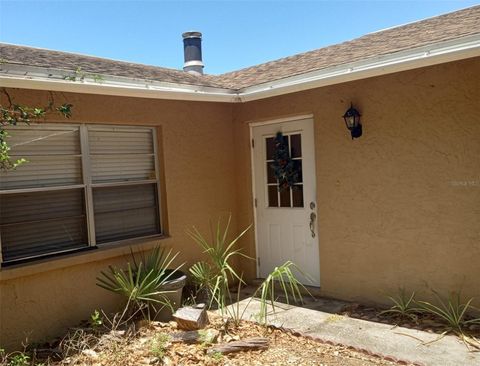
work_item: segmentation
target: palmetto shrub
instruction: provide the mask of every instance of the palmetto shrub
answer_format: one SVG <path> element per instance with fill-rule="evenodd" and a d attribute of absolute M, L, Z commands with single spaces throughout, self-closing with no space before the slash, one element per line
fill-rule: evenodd
<path fill-rule="evenodd" d="M 172 308 L 165 295 L 171 292 L 162 289 L 179 269 L 181 265 L 174 269 L 173 271 L 169 269 L 172 264 L 178 255 L 178 253 L 172 255 L 172 251 L 167 251 L 158 246 L 146 255 L 141 253 L 140 258 L 136 258 L 133 252 L 131 253 L 132 263 L 128 262 L 126 270 L 109 265 L 108 271 L 101 271 L 101 275 L 97 279 L 97 285 L 109 291 L 122 295 L 126 300 L 127 315 L 132 316 L 140 312 L 147 319 L 151 319 L 152 313 L 156 313 L 166 306 Z"/>

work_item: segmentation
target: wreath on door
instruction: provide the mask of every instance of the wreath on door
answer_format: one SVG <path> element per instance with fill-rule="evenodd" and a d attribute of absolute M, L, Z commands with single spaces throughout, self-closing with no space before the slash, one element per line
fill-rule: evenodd
<path fill-rule="evenodd" d="M 298 183 L 300 174 L 299 169 L 299 165 L 295 161 L 291 159 L 289 148 L 287 142 L 287 137 L 283 136 L 282 132 L 277 132 L 274 142 L 273 162 L 272 166 L 276 180 L 277 179 L 279 192 L 289 188 L 295 189 L 295 183 Z"/>

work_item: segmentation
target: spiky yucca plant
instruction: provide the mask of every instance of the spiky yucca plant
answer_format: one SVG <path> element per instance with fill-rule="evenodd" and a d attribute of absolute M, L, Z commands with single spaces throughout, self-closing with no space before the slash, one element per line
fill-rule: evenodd
<path fill-rule="evenodd" d="M 261 323 L 266 324 L 268 319 L 268 305 L 272 305 L 272 311 L 275 312 L 275 302 L 277 298 L 277 292 L 274 284 L 279 284 L 281 292 L 286 300 L 287 304 L 290 304 L 291 300 L 294 302 L 303 302 L 302 290 L 309 295 L 313 297 L 308 290 L 297 278 L 294 272 L 297 272 L 308 279 L 308 276 L 303 272 L 292 262 L 292 261 L 288 261 L 273 270 L 262 283 L 253 296 L 259 295 L 260 301 L 260 310 L 258 315 L 258 319 Z"/>
<path fill-rule="evenodd" d="M 466 302 L 462 302 L 460 292 L 451 292 L 447 300 L 443 298 L 436 292 L 432 290 L 437 300 L 437 304 L 425 301 L 419 301 L 417 302 L 425 312 L 435 315 L 445 322 L 447 326 L 447 331 L 452 331 L 456 333 L 463 333 L 463 329 L 467 326 L 473 324 L 480 324 L 480 318 L 476 318 L 468 320 L 465 318 L 466 312 L 475 308 L 470 304 L 473 302 L 473 298 L 468 299 Z"/>
<path fill-rule="evenodd" d="M 418 319 L 417 313 L 422 312 L 422 309 L 416 306 L 415 296 L 415 292 L 412 292 L 409 296 L 404 288 L 400 288 L 397 296 L 387 296 L 393 303 L 392 307 L 386 310 L 381 311 L 378 315 L 390 314 L 397 315 L 403 318 L 409 318 L 412 320 L 417 321 Z"/>
<path fill-rule="evenodd" d="M 241 276 L 236 272 L 232 265 L 233 258 L 240 256 L 246 258 L 250 258 L 243 253 L 241 249 L 236 247 L 238 240 L 251 228 L 251 224 L 232 240 L 228 239 L 229 230 L 231 222 L 231 215 L 229 215 L 226 225 L 222 229 L 222 224 L 220 219 L 218 220 L 215 228 L 212 233 L 212 239 L 208 240 L 202 235 L 196 227 L 187 232 L 197 244 L 201 247 L 208 258 L 208 261 L 198 262 L 189 269 L 194 281 L 199 287 L 207 292 L 209 296 L 209 306 L 215 305 L 223 311 L 227 303 L 229 295 L 229 288 L 233 281 L 238 281 L 243 283 Z"/>

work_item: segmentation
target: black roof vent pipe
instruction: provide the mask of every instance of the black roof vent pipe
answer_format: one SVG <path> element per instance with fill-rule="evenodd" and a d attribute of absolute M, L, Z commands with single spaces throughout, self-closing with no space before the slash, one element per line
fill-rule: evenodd
<path fill-rule="evenodd" d="M 185 61 L 183 69 L 186 72 L 199 75 L 203 75 L 203 69 L 204 65 L 202 61 L 202 47 L 201 49 L 202 33 L 200 32 L 194 31 L 190 31 L 182 34 L 184 46 L 184 61 Z"/>

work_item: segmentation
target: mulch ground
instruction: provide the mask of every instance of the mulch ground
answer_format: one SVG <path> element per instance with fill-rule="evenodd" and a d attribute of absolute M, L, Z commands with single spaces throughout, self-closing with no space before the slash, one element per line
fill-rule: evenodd
<path fill-rule="evenodd" d="M 397 326 L 424 331 L 428 332 L 428 333 L 443 334 L 448 326 L 443 320 L 429 313 L 417 313 L 412 317 L 403 317 L 393 313 L 388 313 L 380 314 L 384 308 L 370 306 L 354 303 L 344 308 L 340 315 L 348 316 L 354 318 Z M 480 337 L 480 324 L 472 324 L 464 330 L 471 336 L 478 338 Z M 467 316 L 466 319 L 470 319 L 472 318 Z"/>
<path fill-rule="evenodd" d="M 188 344 L 184 342 L 172 342 L 172 335 L 180 331 L 175 322 L 164 323 L 156 322 L 144 323 L 139 326 L 111 331 L 89 328 L 88 326 L 72 329 L 63 341 L 58 340 L 41 349 L 31 360 L 31 364 L 40 364 L 56 366 L 75 366 L 79 365 L 94 366 L 163 365 L 319 365 L 327 366 L 334 365 L 356 366 L 368 365 L 399 365 L 394 360 L 382 358 L 340 345 L 331 345 L 280 329 L 261 326 L 253 322 L 243 321 L 238 327 L 230 323 L 226 326 L 224 320 L 213 312 L 209 312 L 210 323 L 205 329 L 218 331 L 219 337 L 213 342 L 201 342 L 194 344 Z M 430 314 L 416 314 L 415 318 L 406 318 L 390 313 L 378 315 L 384 309 L 352 303 L 342 309 L 339 315 L 426 331 L 432 333 L 442 334 L 446 328 L 444 323 Z M 226 343 L 256 337 L 268 338 L 268 349 L 261 350 L 245 351 L 223 355 L 218 353 L 208 354 L 210 348 L 220 343 Z M 469 335 L 480 338 L 480 325 L 470 325 L 468 331 Z M 6 361 L 0 359 L 0 366 L 11 365 Z"/>
<path fill-rule="evenodd" d="M 177 344 L 169 351 L 167 357 L 172 357 L 173 364 L 184 365 L 212 365 L 216 364 L 223 365 L 343 365 L 351 366 L 370 365 L 395 365 L 395 363 L 349 349 L 345 347 L 325 344 L 273 328 L 266 328 L 250 322 L 243 322 L 239 327 L 230 329 L 229 334 L 225 335 L 223 341 L 230 339 L 235 340 L 256 337 L 264 337 L 269 339 L 269 347 L 265 350 L 242 352 L 222 356 L 218 361 L 205 356 L 205 346 L 186 347 L 181 344 Z"/>
<path fill-rule="evenodd" d="M 89 341 L 85 342 L 81 339 L 76 343 L 70 343 L 70 351 L 68 356 L 64 355 L 62 359 L 38 360 L 48 365 L 78 365 L 101 366 L 154 365 L 290 365 L 329 365 L 361 366 L 380 365 L 397 365 L 397 363 L 341 346 L 326 344 L 274 328 L 267 328 L 251 322 L 242 322 L 238 327 L 231 324 L 227 327 L 220 316 L 210 313 L 210 323 L 206 329 L 215 329 L 221 331 L 216 343 L 221 343 L 245 339 L 253 337 L 266 337 L 269 342 L 268 348 L 264 350 L 246 351 L 223 355 L 216 353 L 208 356 L 207 351 L 215 344 L 209 343 L 188 344 L 172 342 L 172 335 L 179 331 L 174 321 L 167 323 L 151 322 L 134 333 L 122 331 L 113 331 L 99 335 L 95 341 L 87 337 Z"/>

